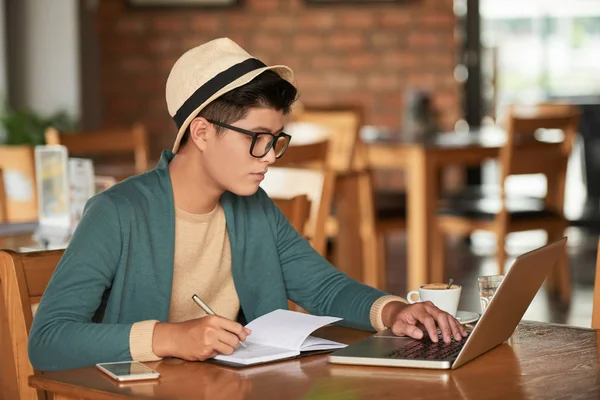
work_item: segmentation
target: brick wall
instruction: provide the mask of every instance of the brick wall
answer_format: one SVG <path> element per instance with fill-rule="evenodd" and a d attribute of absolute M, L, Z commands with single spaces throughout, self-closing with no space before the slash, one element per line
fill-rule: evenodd
<path fill-rule="evenodd" d="M 241 0 L 241 5 L 232 8 L 210 9 L 191 9 L 137 8 L 129 6 L 126 0 L 104 0 L 99 2 L 98 23 L 100 46 L 101 101 L 103 126 L 118 125 L 138 120 L 146 124 L 152 136 L 152 155 L 157 158 L 160 148 L 170 148 L 176 129 L 168 114 L 164 98 L 165 82 L 172 64 L 186 50 L 217 37 L 228 36 L 252 54 L 267 63 L 283 63 L 292 67 L 296 73 L 302 102 L 306 104 L 325 105 L 348 103 L 364 105 L 366 114 L 366 124 L 400 127 L 405 91 L 410 88 L 432 90 L 435 104 L 442 110 L 446 124 L 452 125 L 459 115 L 459 88 L 453 78 L 456 50 L 454 35 L 455 21 L 451 0 L 414 0 L 405 4 L 307 5 L 305 0 Z"/>

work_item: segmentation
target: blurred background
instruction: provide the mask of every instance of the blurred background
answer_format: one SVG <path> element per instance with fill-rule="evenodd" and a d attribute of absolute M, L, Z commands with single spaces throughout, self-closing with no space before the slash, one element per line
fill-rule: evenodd
<path fill-rule="evenodd" d="M 186 50 L 218 37 L 229 37 L 266 64 L 287 64 L 295 71 L 301 98 L 286 128 L 297 140 L 321 126 L 335 143 L 348 143 L 348 153 L 327 156 L 322 168 L 335 173 L 333 187 L 319 181 L 324 190 L 310 200 L 333 218 L 311 224 L 307 235 L 335 265 L 355 278 L 402 296 L 421 282 L 451 277 L 464 286 L 461 309 L 480 312 L 476 276 L 506 272 L 515 256 L 542 245 L 562 232 L 570 236 L 567 272 L 538 294 L 526 318 L 590 326 L 598 232 L 600 227 L 600 1 L 594 0 L 502 0 L 100 0 L 0 0 L 0 167 L 3 171 L 4 206 L 0 208 L 0 246 L 23 251 L 65 247 L 88 197 L 126 177 L 153 168 L 163 149 L 171 148 L 176 131 L 165 104 L 165 82 L 173 64 Z M 524 173 L 507 176 L 506 140 L 494 145 L 494 136 L 509 137 L 519 118 L 512 107 L 549 104 L 569 105 L 565 115 L 538 113 L 539 128 L 562 129 L 564 146 L 553 148 L 562 158 L 547 158 L 540 149 L 539 172 L 528 164 Z M 487 225 L 466 226 L 455 212 L 452 221 L 445 220 L 438 204 L 465 211 L 464 200 L 473 200 L 474 187 L 478 197 L 467 206 L 487 204 L 482 194 L 489 188 L 502 192 L 485 218 Z M 503 189 L 508 193 L 542 200 L 532 206 L 533 222 L 524 229 L 510 227 L 517 219 L 505 202 Z M 58 169 L 50 172 L 41 159 L 49 156 L 54 146 L 61 146 L 54 159 Z M 412 161 L 424 156 L 438 171 L 431 174 Z M 444 200 L 443 193 L 459 191 L 459 205 Z M 345 110 L 356 117 L 349 123 L 339 122 L 339 113 Z M 94 166 L 69 163 L 70 157 L 92 160 Z M 532 160 L 532 152 L 519 157 L 515 148 L 512 160 Z M 362 248 L 361 254 L 350 256 L 347 249 Z M 342 224 L 355 218 L 353 229 L 345 229 Z"/>

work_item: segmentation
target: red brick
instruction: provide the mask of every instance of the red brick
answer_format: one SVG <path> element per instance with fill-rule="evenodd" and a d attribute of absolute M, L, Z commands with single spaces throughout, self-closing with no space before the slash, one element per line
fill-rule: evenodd
<path fill-rule="evenodd" d="M 451 44 L 453 39 L 452 36 L 450 39 L 439 33 L 414 32 L 409 35 L 407 40 L 410 47 L 417 48 L 430 48 L 441 47 L 446 44 Z"/>
<path fill-rule="evenodd" d="M 459 101 L 458 94 L 454 92 L 439 92 L 434 94 L 433 98 L 433 102 L 436 108 L 441 109 L 446 109 L 454 107 Z"/>
<path fill-rule="evenodd" d="M 114 98 L 108 102 L 108 106 L 106 111 L 110 113 L 115 113 L 118 115 L 129 115 L 134 114 L 138 112 L 138 108 L 139 102 L 130 97 L 120 96 L 115 98 Z"/>
<path fill-rule="evenodd" d="M 365 45 L 365 40 L 360 34 L 352 32 L 344 33 L 340 32 L 335 34 L 330 37 L 329 42 L 332 47 L 337 50 L 355 50 Z"/>
<path fill-rule="evenodd" d="M 438 28 L 453 29 L 456 23 L 456 18 L 453 13 L 441 12 L 434 13 L 427 13 L 420 16 L 419 21 L 419 26 L 432 26 Z"/>
<path fill-rule="evenodd" d="M 304 90 L 300 86 L 300 90 L 302 94 L 300 100 L 307 107 L 319 107 L 334 106 L 338 103 L 335 97 L 329 92 L 324 93 L 321 91 L 312 91 Z"/>
<path fill-rule="evenodd" d="M 342 13 L 339 17 L 339 22 L 340 26 L 344 28 L 357 29 L 367 29 L 373 27 L 375 24 L 375 17 L 373 12 L 365 11 L 363 12 L 350 12 Z"/>
<path fill-rule="evenodd" d="M 286 54 L 287 55 L 280 55 L 278 54 L 275 60 L 274 60 L 276 64 L 281 64 L 286 65 L 293 69 L 294 70 L 298 70 L 303 66 L 304 62 L 303 63 L 303 58 L 298 56 Z"/>
<path fill-rule="evenodd" d="M 293 10 L 293 11 L 302 9 L 305 5 L 305 0 L 287 0 L 284 4 L 289 10 Z"/>
<path fill-rule="evenodd" d="M 205 10 L 138 8 L 134 10 L 125 7 L 127 0 L 105 0 L 98 3 L 98 25 L 100 56 L 100 95 L 106 123 L 119 125 L 138 119 L 147 125 L 152 139 L 152 151 L 170 147 L 175 133 L 175 127 L 164 106 L 164 84 L 174 63 L 183 52 L 217 37 L 228 36 L 253 55 L 269 63 L 287 64 L 295 70 L 302 103 L 315 105 L 358 104 L 365 108 L 366 123 L 401 126 L 404 92 L 407 87 L 435 90 L 435 102 L 444 110 L 444 122 L 451 124 L 461 115 L 459 88 L 453 77 L 457 43 L 452 34 L 456 23 L 452 10 L 452 0 L 426 0 L 391 6 L 362 4 L 360 8 L 323 5 L 318 7 L 307 6 L 304 0 L 243 0 L 242 7 Z"/>
<path fill-rule="evenodd" d="M 393 69 L 405 69 L 410 68 L 417 67 L 417 58 L 413 53 L 401 52 L 392 53 L 383 55 L 382 66 L 387 67 Z"/>
<path fill-rule="evenodd" d="M 143 49 L 147 51 L 152 54 L 158 54 L 160 55 L 173 52 L 175 48 L 176 44 L 172 38 L 166 37 L 147 37 L 143 42 Z"/>
<path fill-rule="evenodd" d="M 400 85 L 401 81 L 397 74 L 385 73 L 379 73 L 375 71 L 366 77 L 364 81 L 368 90 L 382 91 L 389 90 L 400 90 Z"/>
<path fill-rule="evenodd" d="M 135 82 L 135 88 L 141 92 L 146 93 L 159 93 L 164 92 L 167 78 L 166 74 L 159 76 L 150 76 L 145 74 L 137 78 Z"/>
<path fill-rule="evenodd" d="M 252 41 L 253 47 L 271 52 L 274 51 L 283 51 L 283 38 L 280 36 L 265 34 L 259 34 L 254 37 Z"/>
<path fill-rule="evenodd" d="M 235 30 L 237 31 L 246 30 L 252 27 L 255 23 L 255 19 L 251 15 L 247 14 L 233 14 L 225 16 L 224 26 L 226 32 Z"/>
<path fill-rule="evenodd" d="M 314 30 L 330 30 L 335 27 L 336 17 L 334 13 L 323 10 L 318 11 L 320 12 L 312 12 L 303 14 L 300 19 L 300 25 L 302 29 L 310 32 Z"/>
<path fill-rule="evenodd" d="M 378 31 L 372 34 L 370 39 L 371 43 L 375 48 L 386 49 L 386 50 L 392 47 L 396 47 L 405 41 L 404 35 L 396 31 L 392 30 L 386 31 Z"/>
<path fill-rule="evenodd" d="M 192 15 L 191 17 L 190 26 L 193 31 L 198 32 L 202 32 L 217 33 L 223 29 L 223 23 L 222 19 L 218 16 L 213 16 L 211 13 L 203 15 Z"/>
<path fill-rule="evenodd" d="M 453 70 L 456 64 L 455 56 L 454 52 L 437 52 L 427 53 L 421 54 L 418 58 L 418 65 L 429 67 L 434 67 L 437 69 L 446 71 Z"/>
<path fill-rule="evenodd" d="M 407 78 L 407 83 L 409 86 L 416 87 L 424 89 L 430 89 L 435 87 L 439 80 L 434 73 L 411 73 Z"/>
<path fill-rule="evenodd" d="M 277 15 L 271 15 L 264 19 L 260 24 L 260 31 L 285 32 L 294 30 L 295 26 L 295 19 L 286 15 L 279 14 Z"/>
<path fill-rule="evenodd" d="M 136 36 L 145 33 L 148 29 L 148 20 L 140 18 L 131 18 L 127 19 L 118 19 L 114 25 L 114 30 L 117 34 L 122 35 L 132 35 Z"/>
<path fill-rule="evenodd" d="M 404 103 L 404 95 L 402 91 L 399 90 L 392 93 L 387 93 L 381 96 L 380 97 L 380 103 L 383 109 L 390 110 L 401 111 Z"/>
<path fill-rule="evenodd" d="M 300 51 L 314 51 L 323 48 L 323 38 L 319 36 L 315 35 L 311 35 L 303 34 L 305 35 L 300 35 L 293 38 L 292 49 Z"/>
<path fill-rule="evenodd" d="M 142 73 L 152 68 L 147 59 L 133 56 L 129 57 L 121 59 L 119 63 L 121 71 L 127 74 L 133 74 Z"/>
<path fill-rule="evenodd" d="M 182 18 L 165 18 L 162 14 L 158 14 L 153 18 L 152 25 L 153 29 L 161 34 L 168 33 L 172 34 L 176 34 L 184 31 L 188 22 Z"/>
<path fill-rule="evenodd" d="M 377 66 L 378 62 L 378 59 L 374 54 L 362 53 L 353 54 L 347 59 L 346 64 L 349 68 L 355 71 L 360 71 Z"/>
<path fill-rule="evenodd" d="M 366 120 L 367 124 L 372 125 L 395 127 L 399 126 L 401 121 L 400 110 L 397 112 L 390 111 L 388 112 L 379 112 L 375 114 L 368 116 Z"/>
<path fill-rule="evenodd" d="M 113 40 L 102 43 L 100 49 L 101 53 L 107 53 L 112 55 L 131 54 L 136 51 L 141 50 L 134 39 L 128 37 L 124 37 L 120 40 Z"/>
<path fill-rule="evenodd" d="M 380 23 L 383 28 L 405 28 L 409 26 L 413 17 L 410 13 L 406 12 L 398 11 L 400 12 L 386 13 L 382 14 L 381 17 Z"/>
<path fill-rule="evenodd" d="M 274 11 L 280 9 L 280 0 L 244 0 L 248 3 L 247 8 L 260 12 Z"/>
<path fill-rule="evenodd" d="M 355 106 L 359 106 L 365 110 L 370 110 L 375 106 L 376 102 L 376 95 L 372 93 L 365 93 L 357 91 L 353 91 L 351 92 L 347 92 L 340 94 L 339 99 L 340 104 L 345 105 Z"/>
<path fill-rule="evenodd" d="M 317 90 L 321 91 L 323 89 L 324 85 L 322 77 L 317 75 L 311 74 L 301 73 L 303 74 L 297 74 L 296 77 L 297 84 L 299 89 L 304 92 L 306 91 L 308 92 L 312 90 Z"/>
<path fill-rule="evenodd" d="M 324 69 L 337 68 L 343 63 L 340 57 L 328 54 L 319 54 L 310 58 L 309 63 L 315 68 L 320 69 Z"/>
<path fill-rule="evenodd" d="M 121 14 L 125 11 L 125 2 L 121 1 L 104 1 L 101 7 L 99 7 L 100 11 L 98 12 L 100 18 L 112 18 Z"/>
<path fill-rule="evenodd" d="M 324 79 L 323 80 L 325 87 L 336 90 L 357 90 L 359 82 L 359 77 L 357 74 L 331 70 L 332 71 L 323 71 L 322 74 Z"/>

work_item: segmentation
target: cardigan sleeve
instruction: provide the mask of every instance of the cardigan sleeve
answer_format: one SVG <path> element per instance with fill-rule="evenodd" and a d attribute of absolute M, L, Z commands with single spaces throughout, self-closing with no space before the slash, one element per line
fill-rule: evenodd
<path fill-rule="evenodd" d="M 364 330 L 374 330 L 371 320 L 371 310 L 377 300 L 388 294 L 356 281 L 334 267 L 314 250 L 308 241 L 299 235 L 279 209 L 261 188 L 258 194 L 269 219 L 271 219 L 276 231 L 276 237 L 277 249 L 288 295 L 290 299 L 313 314 L 334 316 L 343 318 L 341 325 Z"/>
<path fill-rule="evenodd" d="M 108 192 L 103 192 L 89 200 L 79 224 L 44 293 L 34 319 L 28 342 L 29 359 L 36 370 L 60 370 L 93 365 L 102 362 L 131 360 L 129 337 L 132 324 L 107 324 L 93 323 L 92 319 L 100 307 L 104 293 L 111 287 L 121 252 L 123 235 L 118 208 Z"/>

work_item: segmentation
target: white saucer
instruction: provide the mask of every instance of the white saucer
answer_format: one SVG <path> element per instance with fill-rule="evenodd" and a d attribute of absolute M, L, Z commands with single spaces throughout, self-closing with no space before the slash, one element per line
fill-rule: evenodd
<path fill-rule="evenodd" d="M 478 320 L 480 316 L 478 313 L 466 311 L 457 311 L 455 319 L 456 318 L 461 324 L 465 324 L 474 322 Z"/>

